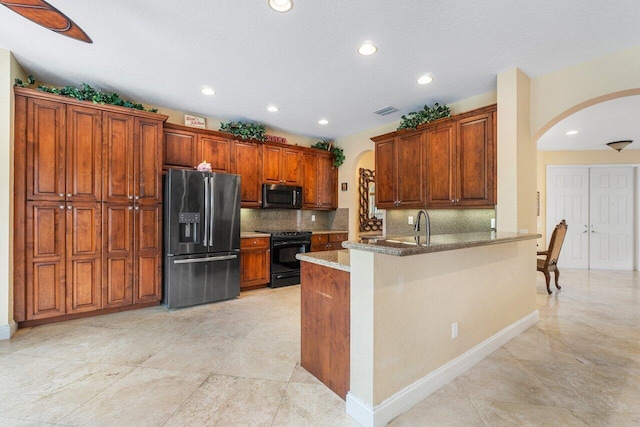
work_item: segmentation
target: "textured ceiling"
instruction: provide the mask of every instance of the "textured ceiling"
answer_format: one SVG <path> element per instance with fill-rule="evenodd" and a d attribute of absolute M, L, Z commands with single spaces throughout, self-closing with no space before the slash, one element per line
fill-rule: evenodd
<path fill-rule="evenodd" d="M 111 0 L 107 1 L 53 0 L 49 2 L 76 22 L 94 41 L 89 45 L 59 35 L 38 26 L 5 8 L 0 8 L 0 47 L 13 51 L 20 64 L 39 81 L 58 85 L 87 83 L 137 101 L 227 120 L 259 121 L 274 129 L 319 138 L 337 138 L 400 119 L 401 115 L 435 102 L 450 103 L 496 89 L 496 74 L 516 66 L 533 77 L 640 44 L 640 0 L 549 0 L 527 1 L 501 0 L 406 0 L 391 2 L 364 0 L 295 0 L 293 11 L 283 14 L 268 9 L 266 0 L 196 0 L 185 2 L 162 0 Z M 367 58 L 356 54 L 359 43 L 371 39 L 378 47 L 378 53 Z M 380 118 L 371 112 L 392 105 L 400 111 Z M 425 73 L 435 78 L 431 85 L 419 86 L 415 80 Z M 205 85 L 214 88 L 217 94 L 209 98 L 199 92 Z M 273 114 L 265 109 L 272 103 L 281 109 Z M 322 117 L 330 122 L 324 126 L 317 124 Z"/>

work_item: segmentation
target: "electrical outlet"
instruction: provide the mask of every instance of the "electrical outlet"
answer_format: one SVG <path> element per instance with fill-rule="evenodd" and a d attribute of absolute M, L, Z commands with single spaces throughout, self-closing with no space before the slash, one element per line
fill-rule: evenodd
<path fill-rule="evenodd" d="M 458 324 L 457 322 L 453 322 L 451 326 L 451 338 L 454 339 L 458 337 Z"/>
<path fill-rule="evenodd" d="M 311 221 L 314 222 L 315 222 L 316 218 L 315 215 L 311 215 Z"/>
<path fill-rule="evenodd" d="M 409 225 L 413 225 L 414 223 L 414 218 L 413 216 L 409 216 L 408 219 L 408 223 Z"/>

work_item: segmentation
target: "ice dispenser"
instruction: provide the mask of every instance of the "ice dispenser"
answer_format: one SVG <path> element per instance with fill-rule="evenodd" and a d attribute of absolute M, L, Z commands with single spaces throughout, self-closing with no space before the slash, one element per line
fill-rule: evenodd
<path fill-rule="evenodd" d="M 200 215 L 198 212 L 192 213 L 189 212 L 179 213 L 178 223 L 179 221 L 179 243 L 199 243 L 198 237 L 199 235 L 200 219 Z"/>

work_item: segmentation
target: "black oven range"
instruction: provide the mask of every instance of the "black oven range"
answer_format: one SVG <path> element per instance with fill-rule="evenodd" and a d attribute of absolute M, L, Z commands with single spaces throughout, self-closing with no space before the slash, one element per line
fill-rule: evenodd
<path fill-rule="evenodd" d="M 271 241 L 270 245 L 271 253 L 271 276 L 270 287 L 274 288 L 292 285 L 300 283 L 300 261 L 296 259 L 296 254 L 310 252 L 311 244 L 311 232 L 295 230 L 287 231 L 271 231 L 257 230 L 257 232 L 266 233 L 271 235 Z"/>

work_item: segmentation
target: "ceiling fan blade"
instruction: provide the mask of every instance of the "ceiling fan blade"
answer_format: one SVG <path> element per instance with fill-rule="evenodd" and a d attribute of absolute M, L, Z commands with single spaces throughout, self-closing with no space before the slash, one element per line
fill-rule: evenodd
<path fill-rule="evenodd" d="M 43 0 L 0 0 L 0 3 L 20 15 L 45 28 L 63 35 L 88 43 L 92 43 L 91 38 L 76 24 L 64 14 Z"/>

